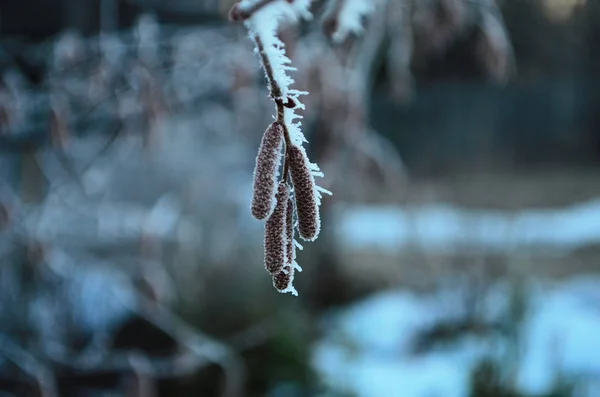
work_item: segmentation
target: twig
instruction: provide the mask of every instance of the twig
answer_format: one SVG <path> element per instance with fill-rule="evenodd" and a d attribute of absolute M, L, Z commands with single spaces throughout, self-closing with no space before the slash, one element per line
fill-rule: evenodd
<path fill-rule="evenodd" d="M 240 352 L 248 350 L 264 344 L 274 335 L 276 325 L 273 319 L 269 318 L 251 326 L 226 338 L 226 342 L 236 350 Z"/>
<path fill-rule="evenodd" d="M 223 397 L 238 397 L 242 395 L 245 375 L 244 365 L 234 350 L 209 336 L 191 328 L 167 308 L 160 304 L 155 302 L 150 302 L 144 297 L 140 297 L 144 303 L 141 303 L 137 313 L 165 332 L 173 336 L 193 354 L 197 357 L 201 357 L 222 367 L 225 373 L 226 377 L 225 387 L 222 393 Z"/>
<path fill-rule="evenodd" d="M 116 125 L 113 129 L 111 134 L 109 138 L 96 154 L 92 158 L 88 164 L 84 166 L 80 172 L 82 174 L 89 170 L 102 155 L 104 155 L 121 134 L 123 129 L 123 123 L 117 120 Z"/>
<path fill-rule="evenodd" d="M 139 397 L 157 397 L 157 392 L 155 384 L 153 380 L 153 376 L 150 374 L 152 365 L 148 358 L 136 352 L 130 355 L 130 365 L 134 372 L 135 380 L 135 384 L 133 387 L 135 392 L 134 396 Z"/>
<path fill-rule="evenodd" d="M 54 377 L 51 371 L 26 351 L 4 336 L 0 336 L 0 354 L 15 364 L 26 373 L 35 379 L 39 388 L 42 397 L 58 397 L 57 390 Z"/>
<path fill-rule="evenodd" d="M 386 26 L 387 4 L 389 0 L 384 1 L 380 1 L 376 6 L 371 18 L 371 20 L 362 41 L 356 48 L 353 58 L 354 64 L 351 66 L 357 74 L 360 86 L 359 91 L 355 94 L 366 100 L 369 98 L 374 84 L 375 76 L 378 68 L 382 62 L 382 51 L 386 33 Z"/>
<path fill-rule="evenodd" d="M 103 353 L 107 350 L 95 349 L 94 353 L 75 356 L 65 355 L 56 351 L 51 353 L 50 359 L 75 370 L 79 373 L 94 373 L 106 371 L 126 372 L 133 371 L 137 374 L 159 379 L 192 374 L 202 367 L 212 363 L 216 364 L 223 368 L 225 375 L 225 385 L 222 393 L 222 397 L 237 397 L 242 396 L 245 374 L 244 365 L 233 349 L 189 326 L 166 307 L 156 302 L 150 300 L 138 293 L 139 306 L 126 305 L 130 310 L 173 338 L 185 350 L 173 357 L 167 358 L 154 358 L 144 357 L 145 365 L 132 366 L 132 351 Z M 134 359 L 134 363 L 141 363 Z"/>

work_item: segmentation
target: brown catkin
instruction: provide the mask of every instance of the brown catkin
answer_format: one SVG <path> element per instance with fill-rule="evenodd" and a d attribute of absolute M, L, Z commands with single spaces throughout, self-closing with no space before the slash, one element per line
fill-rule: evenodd
<path fill-rule="evenodd" d="M 273 274 L 273 286 L 280 292 L 287 290 L 290 285 L 292 281 L 293 273 L 293 267 L 289 266 L 285 266 L 285 270 L 286 271 L 282 270 L 275 274 Z"/>
<path fill-rule="evenodd" d="M 294 223 L 293 219 L 294 211 L 294 202 L 291 195 L 288 200 L 286 211 L 286 264 L 289 265 L 293 264 L 295 257 L 294 229 Z"/>
<path fill-rule="evenodd" d="M 251 207 L 252 215 L 259 220 L 263 220 L 269 217 L 272 213 L 275 206 L 275 202 L 274 198 L 276 189 L 277 177 L 281 159 L 281 153 L 283 142 L 283 129 L 279 122 L 274 122 L 268 127 L 263 136 L 256 160 L 254 175 L 253 197 Z"/>
<path fill-rule="evenodd" d="M 289 169 L 294 187 L 294 194 L 296 202 L 296 211 L 298 219 L 298 229 L 300 237 L 308 241 L 314 241 L 318 236 L 320 229 L 320 225 L 319 210 L 315 193 L 315 185 L 314 178 L 310 171 L 308 161 L 302 150 L 298 146 L 290 145 L 288 155 Z"/>
<path fill-rule="evenodd" d="M 281 270 L 273 274 L 273 286 L 280 292 L 291 292 L 295 291 L 292 286 L 294 271 L 295 250 L 294 237 L 294 224 L 293 220 L 294 210 L 294 202 L 291 196 L 288 195 L 287 207 L 286 208 L 285 231 L 285 238 L 286 248 L 285 252 L 286 256 L 285 260 L 285 264 Z"/>
<path fill-rule="evenodd" d="M 286 222 L 287 206 L 289 198 L 289 188 L 286 182 L 281 182 L 276 193 L 276 203 L 274 211 L 266 222 L 265 227 L 265 238 L 264 242 L 265 256 L 265 268 L 272 274 L 280 272 L 283 268 L 286 258 L 286 250 L 287 246 L 286 237 Z"/>

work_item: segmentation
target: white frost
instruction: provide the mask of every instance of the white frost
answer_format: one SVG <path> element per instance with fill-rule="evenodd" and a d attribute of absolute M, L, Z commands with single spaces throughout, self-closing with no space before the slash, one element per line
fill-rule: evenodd
<path fill-rule="evenodd" d="M 374 0 L 345 0 L 341 6 L 338 14 L 337 23 L 337 29 L 332 36 L 332 40 L 336 43 L 341 43 L 351 34 L 359 35 L 364 31 L 363 18 L 364 18 L 374 12 L 375 8 Z"/>
<path fill-rule="evenodd" d="M 262 42 L 267 56 L 273 69 L 274 78 L 280 86 L 283 98 L 289 96 L 296 97 L 302 93 L 297 91 L 293 92 L 289 92 L 289 86 L 295 82 L 287 73 L 296 69 L 290 66 L 291 61 L 287 56 L 285 52 L 285 45 L 277 36 L 277 30 L 282 23 L 289 22 L 295 23 L 301 18 L 309 19 L 311 15 L 309 11 L 310 4 L 310 0 L 297 0 L 292 3 L 282 0 L 269 3 L 253 14 L 245 23 L 245 25 L 249 31 L 251 38 L 258 37 Z M 241 10 L 251 8 L 257 2 L 254 0 L 245 0 L 238 4 Z"/>
<path fill-rule="evenodd" d="M 291 99 L 294 104 L 293 108 L 284 108 L 284 120 L 292 145 L 299 147 L 309 166 L 313 180 L 315 201 L 320 205 L 322 193 L 331 194 L 330 192 L 317 186 L 314 182 L 314 177 L 324 177 L 316 164 L 310 163 L 303 145 L 307 141 L 301 130 L 301 122 L 302 116 L 295 112 L 299 109 L 305 109 L 305 105 L 299 101 L 301 96 L 309 93 L 290 88 L 294 81 L 287 73 L 296 70 L 291 64 L 291 60 L 285 53 L 285 44 L 277 37 L 278 29 L 282 23 L 296 23 L 301 18 L 308 19 L 312 17 L 309 11 L 311 0 L 297 0 L 290 2 L 286 0 L 275 0 L 257 8 L 260 4 L 259 0 L 243 0 L 238 5 L 240 11 L 252 14 L 245 23 L 250 35 L 256 46 L 255 51 L 260 56 L 268 78 L 272 78 L 273 82 L 268 83 L 278 86 L 280 93 L 270 85 L 271 94 L 278 100 L 288 103 Z M 290 292 L 294 295 L 298 295 L 293 286 L 293 275 L 287 289 L 279 292 Z M 320 219 L 317 220 L 317 238 L 320 227 Z M 270 66 L 272 77 L 267 71 Z M 294 268 L 299 268 L 298 264 L 293 264 Z"/>

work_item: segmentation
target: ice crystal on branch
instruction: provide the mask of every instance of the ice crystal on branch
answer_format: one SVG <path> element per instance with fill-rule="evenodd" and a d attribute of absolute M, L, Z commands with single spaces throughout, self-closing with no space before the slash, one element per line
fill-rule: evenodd
<path fill-rule="evenodd" d="M 323 23 L 325 31 L 335 43 L 341 43 L 351 34 L 360 35 L 364 30 L 363 20 L 375 10 L 375 4 L 376 0 L 333 0 L 328 3 L 328 7 L 325 13 Z"/>
<path fill-rule="evenodd" d="M 295 97 L 302 93 L 295 91 L 290 92 L 290 86 L 295 81 L 288 75 L 289 71 L 297 70 L 291 66 L 291 61 L 286 54 L 284 44 L 277 35 L 278 26 L 282 23 L 298 22 L 299 17 L 310 18 L 309 10 L 310 0 L 297 0 L 290 2 L 283 0 L 269 2 L 257 11 L 244 22 L 256 47 L 255 51 L 259 54 L 264 67 L 272 98 L 276 100 L 288 101 L 288 95 Z M 251 6 L 243 6 L 247 3 L 253 5 L 256 1 L 241 1 L 239 9 L 251 9 Z M 258 3 L 267 3 L 263 1 Z"/>
<path fill-rule="evenodd" d="M 264 71 L 270 95 L 276 106 L 276 120 L 266 132 L 260 147 L 256 165 L 252 214 L 259 219 L 267 219 L 265 227 L 265 267 L 273 274 L 273 285 L 279 292 L 297 294 L 293 285 L 294 271 L 302 269 L 295 263 L 294 211 L 299 221 L 298 226 L 300 236 L 309 241 L 315 241 L 320 230 L 319 211 L 321 193 L 327 191 L 316 186 L 314 178 L 323 175 L 316 164 L 310 163 L 302 146 L 306 141 L 301 129 L 300 116 L 295 112 L 305 108 L 298 97 L 309 93 L 290 88 L 294 81 L 287 73 L 295 70 L 285 51 L 285 45 L 277 35 L 280 23 L 295 23 L 301 18 L 308 19 L 312 17 L 309 11 L 311 0 L 243 0 L 232 7 L 229 14 L 231 21 L 243 21 L 255 46 L 255 52 L 258 56 Z M 281 181 L 274 202 L 273 197 L 276 176 L 279 165 L 280 147 L 282 137 L 285 144 L 285 156 Z M 295 206 L 290 198 L 290 184 L 294 183 Z M 287 180 L 290 173 L 291 181 Z"/>

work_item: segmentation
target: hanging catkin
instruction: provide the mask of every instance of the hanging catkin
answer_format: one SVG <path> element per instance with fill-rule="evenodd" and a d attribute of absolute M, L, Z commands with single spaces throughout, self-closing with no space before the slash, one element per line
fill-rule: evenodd
<path fill-rule="evenodd" d="M 280 292 L 284 292 L 288 290 L 292 283 L 293 279 L 293 267 L 287 265 L 284 269 L 273 275 L 273 286 Z"/>
<path fill-rule="evenodd" d="M 277 179 L 281 158 L 281 153 L 283 142 L 283 129 L 280 123 L 274 122 L 268 127 L 263 136 L 256 160 L 254 175 L 253 195 L 251 209 L 253 216 L 259 220 L 263 220 L 269 217 L 273 212 L 275 205 L 275 194 Z"/>
<path fill-rule="evenodd" d="M 288 155 L 289 169 L 294 189 L 294 195 L 296 203 L 296 211 L 298 219 L 298 229 L 300 237 L 308 241 L 314 241 L 318 236 L 320 229 L 320 224 L 319 209 L 316 195 L 314 178 L 309 167 L 308 161 L 302 149 L 291 144 L 288 150 Z"/>
<path fill-rule="evenodd" d="M 291 59 L 287 56 L 284 43 L 279 37 L 280 22 L 298 22 L 299 18 L 310 19 L 311 0 L 288 0 L 284 1 L 260 0 L 241 0 L 231 7 L 229 16 L 232 21 L 243 21 L 255 46 L 255 51 L 262 65 L 271 99 L 275 103 L 277 120 L 269 126 L 263 137 L 257 158 L 254 174 L 254 185 L 251 209 L 253 216 L 260 220 L 266 220 L 265 231 L 265 266 L 272 275 L 274 287 L 280 292 L 298 296 L 293 284 L 294 271 L 302 271 L 295 258 L 296 243 L 301 248 L 294 238 L 294 230 L 297 224 L 300 237 L 312 242 L 318 237 L 320 226 L 318 206 L 323 193 L 332 194 L 326 190 L 316 186 L 314 178 L 323 176 L 317 165 L 309 162 L 301 145 L 306 141 L 301 129 L 301 116 L 295 112 L 304 108 L 299 97 L 309 93 L 290 87 L 295 81 L 287 73 L 296 69 L 291 66 Z M 280 167 L 282 146 L 285 140 L 286 156 L 283 168 L 284 177 L 277 188 L 278 171 Z M 293 201 L 290 197 L 292 184 L 295 192 Z"/>
<path fill-rule="evenodd" d="M 265 239 L 264 243 L 265 255 L 265 268 L 272 274 L 280 272 L 283 268 L 287 258 L 286 253 L 287 248 L 286 233 L 286 221 L 287 207 L 289 199 L 289 188 L 286 182 L 281 182 L 277 190 L 276 196 L 276 205 L 271 215 L 265 225 Z"/>
<path fill-rule="evenodd" d="M 285 260 L 286 265 L 292 265 L 295 260 L 295 254 L 294 231 L 294 221 L 293 217 L 294 213 L 294 201 L 291 196 L 288 199 L 286 211 L 286 262 Z"/>

